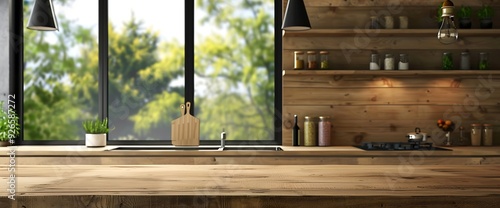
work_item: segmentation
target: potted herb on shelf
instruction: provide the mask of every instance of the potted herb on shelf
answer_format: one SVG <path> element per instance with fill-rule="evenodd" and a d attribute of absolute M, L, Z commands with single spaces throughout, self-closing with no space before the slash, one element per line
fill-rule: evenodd
<path fill-rule="evenodd" d="M 20 132 L 19 118 L 15 112 L 11 111 L 10 114 L 4 110 L 3 105 L 4 102 L 0 102 L 0 146 L 9 146 L 11 138 L 19 136 Z"/>
<path fill-rule="evenodd" d="M 440 5 L 437 10 L 437 14 L 436 18 L 437 24 L 438 22 L 437 28 L 440 28 L 442 24 L 443 19 L 442 16 L 442 8 L 441 8 L 442 6 Z"/>
<path fill-rule="evenodd" d="M 83 121 L 83 127 L 86 133 L 85 138 L 85 145 L 88 147 L 102 147 L 106 146 L 106 140 L 107 142 L 106 136 L 109 131 L 108 122 L 108 120 L 109 119 L 105 118 L 101 120 L 98 119 L 94 120 L 89 120 Z"/>
<path fill-rule="evenodd" d="M 470 29 L 471 27 L 471 20 L 472 8 L 468 6 L 461 6 L 461 7 L 458 13 L 457 12 L 457 16 L 459 19 L 459 27 L 462 29 Z"/>
<path fill-rule="evenodd" d="M 483 29 L 491 29 L 492 27 L 492 18 L 494 14 L 494 11 L 492 7 L 488 5 L 484 5 L 479 9 L 477 14 L 480 21 L 480 28 Z"/>

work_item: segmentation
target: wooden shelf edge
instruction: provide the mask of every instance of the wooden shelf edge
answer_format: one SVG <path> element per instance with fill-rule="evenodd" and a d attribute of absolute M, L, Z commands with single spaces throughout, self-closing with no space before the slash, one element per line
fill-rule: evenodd
<path fill-rule="evenodd" d="M 350 36 L 358 34 L 366 34 L 371 37 L 375 37 L 380 36 L 380 37 L 389 36 L 423 36 L 436 35 L 438 30 L 439 29 L 382 29 L 378 30 L 364 29 L 310 29 L 312 30 L 300 31 L 284 31 L 283 37 L 319 37 L 326 36 L 324 37 L 339 36 Z M 500 35 L 500 29 L 458 29 L 459 37 L 472 37 L 487 36 Z"/>
<path fill-rule="evenodd" d="M 456 76 L 466 76 L 489 75 L 500 75 L 500 70 L 389 70 L 391 71 L 385 70 L 283 70 L 283 76 L 313 76 L 322 75 L 326 76 L 331 75 L 335 76 L 338 75 L 359 75 L 382 76 L 433 76 L 437 75 Z"/>

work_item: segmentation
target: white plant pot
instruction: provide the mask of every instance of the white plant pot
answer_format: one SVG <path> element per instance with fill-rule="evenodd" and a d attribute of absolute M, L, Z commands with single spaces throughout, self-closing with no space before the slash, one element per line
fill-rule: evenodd
<path fill-rule="evenodd" d="M 86 134 L 85 137 L 85 145 L 88 147 L 105 147 L 106 145 L 106 134 Z"/>

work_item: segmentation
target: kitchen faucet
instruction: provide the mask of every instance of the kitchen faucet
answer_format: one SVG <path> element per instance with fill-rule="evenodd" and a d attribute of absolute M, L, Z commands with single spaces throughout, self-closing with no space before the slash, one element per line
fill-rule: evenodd
<path fill-rule="evenodd" d="M 221 134 L 221 147 L 219 148 L 223 149 L 225 147 L 226 133 L 224 129 L 223 130 Z"/>

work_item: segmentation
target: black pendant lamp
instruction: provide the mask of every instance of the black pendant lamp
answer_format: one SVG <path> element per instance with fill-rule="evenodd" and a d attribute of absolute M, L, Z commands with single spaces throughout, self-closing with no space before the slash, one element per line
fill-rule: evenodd
<path fill-rule="evenodd" d="M 44 31 L 53 31 L 58 30 L 58 25 L 53 6 L 52 0 L 35 0 L 31 13 L 27 27 L 28 29 Z"/>
<path fill-rule="evenodd" d="M 286 8 L 282 27 L 283 30 L 307 30 L 311 29 L 311 27 L 305 6 L 304 1 L 302 0 L 289 0 Z"/>

